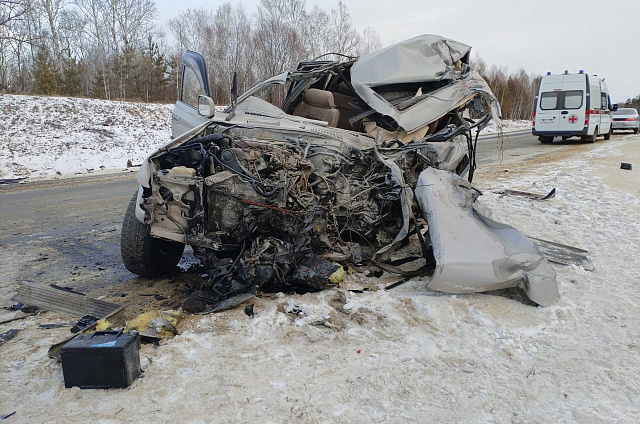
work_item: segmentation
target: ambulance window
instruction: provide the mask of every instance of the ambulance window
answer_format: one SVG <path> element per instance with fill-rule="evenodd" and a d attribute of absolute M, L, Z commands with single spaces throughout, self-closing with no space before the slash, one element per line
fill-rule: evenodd
<path fill-rule="evenodd" d="M 545 92 L 541 94 L 540 106 L 542 110 L 551 110 L 556 109 L 557 104 L 558 94 L 557 92 Z"/>
<path fill-rule="evenodd" d="M 606 93 L 602 92 L 601 93 L 601 109 L 606 110 L 608 105 L 607 102 L 607 97 Z"/>
<path fill-rule="evenodd" d="M 573 91 L 565 91 L 564 109 L 579 109 L 582 105 L 583 92 L 580 90 Z"/>

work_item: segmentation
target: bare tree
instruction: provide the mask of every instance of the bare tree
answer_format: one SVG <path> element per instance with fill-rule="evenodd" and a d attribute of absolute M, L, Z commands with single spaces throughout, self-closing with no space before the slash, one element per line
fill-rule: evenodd
<path fill-rule="evenodd" d="M 305 23 L 302 30 L 305 43 L 306 56 L 311 59 L 315 58 L 326 53 L 331 53 L 331 45 L 330 38 L 326 36 L 327 30 L 330 26 L 331 18 L 328 12 L 315 5 L 311 11 L 307 13 Z"/>
<path fill-rule="evenodd" d="M 363 31 L 361 36 L 359 40 L 359 44 L 357 47 L 357 52 L 359 56 L 365 55 L 365 54 L 381 49 L 382 45 L 379 34 L 373 29 L 367 26 Z"/>
<path fill-rule="evenodd" d="M 31 53 L 31 45 L 40 40 L 41 35 L 35 31 L 32 24 L 33 8 L 30 0 L 0 0 L 0 90 L 23 91 L 28 89 L 30 85 L 28 70 L 36 56 Z"/>
<path fill-rule="evenodd" d="M 351 56 L 355 56 L 357 52 L 357 48 L 360 38 L 352 23 L 346 4 L 341 1 L 339 1 L 337 10 L 331 9 L 331 24 L 329 32 L 331 36 L 331 48 L 333 52 Z"/>
<path fill-rule="evenodd" d="M 59 60 L 61 51 L 58 28 L 60 23 L 60 17 L 66 4 L 66 0 L 35 0 L 36 2 L 38 11 L 45 20 L 48 27 L 49 35 L 51 37 L 53 54 L 54 54 L 54 60 Z"/>
<path fill-rule="evenodd" d="M 210 10 L 202 8 L 196 10 L 188 9 L 180 13 L 176 18 L 170 19 L 169 23 L 169 27 L 173 35 L 176 39 L 178 43 L 178 48 L 181 52 L 186 49 L 202 52 L 206 49 L 207 33 L 214 16 Z"/>
<path fill-rule="evenodd" d="M 231 84 L 231 76 L 233 72 L 237 72 L 238 91 L 242 92 L 247 89 L 254 81 L 252 70 L 253 66 L 253 58 L 251 42 L 251 24 L 244 11 L 240 5 L 234 7 L 228 2 L 219 7 L 215 14 L 214 23 L 215 47 L 213 73 L 210 77 L 214 82 L 217 101 L 225 103 L 229 101 L 229 88 Z"/>
<path fill-rule="evenodd" d="M 305 56 L 301 27 L 304 22 L 304 0 L 261 0 L 258 10 L 255 26 L 254 42 L 258 55 L 257 66 L 262 77 L 274 75 L 292 67 Z"/>
<path fill-rule="evenodd" d="M 157 14 L 155 3 L 153 0 L 111 0 L 117 13 L 115 17 L 118 29 L 118 35 L 124 47 L 133 44 L 139 47 L 143 44 L 148 33 L 152 21 L 156 18 Z"/>

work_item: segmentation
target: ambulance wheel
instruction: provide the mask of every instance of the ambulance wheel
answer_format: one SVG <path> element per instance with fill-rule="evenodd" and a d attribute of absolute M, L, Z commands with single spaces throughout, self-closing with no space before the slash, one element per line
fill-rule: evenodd
<path fill-rule="evenodd" d="M 591 135 L 584 136 L 581 138 L 583 142 L 593 143 L 596 141 L 598 133 L 598 129 L 597 126 L 593 134 Z"/>
<path fill-rule="evenodd" d="M 549 144 L 553 142 L 553 137 L 541 136 L 539 136 L 538 139 L 541 143 L 545 144 Z"/>
<path fill-rule="evenodd" d="M 610 138 L 612 134 L 613 131 L 612 128 L 611 126 L 608 133 L 604 135 L 604 140 L 610 140 Z"/>

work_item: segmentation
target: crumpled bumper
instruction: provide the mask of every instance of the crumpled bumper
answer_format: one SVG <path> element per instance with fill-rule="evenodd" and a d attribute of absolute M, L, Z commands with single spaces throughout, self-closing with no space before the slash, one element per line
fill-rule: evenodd
<path fill-rule="evenodd" d="M 521 287 L 530 299 L 540 305 L 546 306 L 555 303 L 559 298 L 555 272 L 549 263 L 526 237 L 513 227 L 492 221 L 482 215 L 472 206 L 479 194 L 469 183 L 452 173 L 427 167 L 420 175 L 415 191 L 415 197 L 428 224 L 436 265 L 434 273 L 428 284 L 428 288 L 449 293 L 460 293 L 481 292 L 512 287 Z"/>

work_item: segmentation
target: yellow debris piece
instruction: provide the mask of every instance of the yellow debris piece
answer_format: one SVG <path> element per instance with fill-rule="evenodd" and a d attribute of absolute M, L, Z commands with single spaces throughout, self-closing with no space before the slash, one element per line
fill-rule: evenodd
<path fill-rule="evenodd" d="M 127 323 L 127 325 L 124 331 L 137 331 L 144 334 L 162 339 L 172 338 L 177 332 L 176 326 L 184 316 L 184 311 L 180 310 L 159 311 L 155 310 L 146 312 L 139 315 Z"/>
<path fill-rule="evenodd" d="M 345 276 L 345 272 L 344 267 L 339 264 L 335 263 L 334 264 L 339 266 L 339 268 L 333 273 L 329 276 L 329 280 L 330 282 L 335 284 L 339 283 L 343 281 Z"/>
<path fill-rule="evenodd" d="M 109 329 L 110 328 L 112 324 L 107 321 L 105 318 L 101 319 L 96 322 L 96 326 L 95 331 L 104 331 Z"/>

